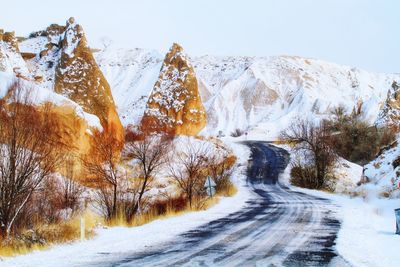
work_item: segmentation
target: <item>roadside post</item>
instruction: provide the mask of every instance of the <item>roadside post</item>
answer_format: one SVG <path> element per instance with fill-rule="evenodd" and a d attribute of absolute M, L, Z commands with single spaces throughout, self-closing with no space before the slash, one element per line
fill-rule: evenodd
<path fill-rule="evenodd" d="M 80 222 L 80 235 L 81 241 L 84 241 L 85 239 L 85 218 L 82 216 L 81 215 Z"/>
<path fill-rule="evenodd" d="M 400 235 L 400 208 L 396 209 L 395 209 L 396 225 L 396 234 Z"/>
<path fill-rule="evenodd" d="M 208 195 L 208 196 L 212 198 L 216 191 L 215 186 L 216 188 L 216 183 L 214 181 L 211 176 L 207 176 L 204 186 L 204 188 L 205 188 Z"/>

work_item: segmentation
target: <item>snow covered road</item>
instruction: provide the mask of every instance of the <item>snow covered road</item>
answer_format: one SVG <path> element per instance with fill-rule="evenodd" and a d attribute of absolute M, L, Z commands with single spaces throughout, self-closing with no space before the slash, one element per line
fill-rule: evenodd
<path fill-rule="evenodd" d="M 335 215 L 336 207 L 326 199 L 292 191 L 279 183 L 279 175 L 283 172 L 289 161 L 289 155 L 285 150 L 262 142 L 246 142 L 251 149 L 252 157 L 249 163 L 247 181 L 254 194 L 248 202 L 245 208 L 226 217 L 212 221 L 182 234 L 172 241 L 141 251 L 108 255 L 107 260 L 91 264 L 91 266 L 237 266 L 241 265 L 248 266 L 346 266 L 345 262 L 338 256 L 334 246 L 340 224 Z"/>

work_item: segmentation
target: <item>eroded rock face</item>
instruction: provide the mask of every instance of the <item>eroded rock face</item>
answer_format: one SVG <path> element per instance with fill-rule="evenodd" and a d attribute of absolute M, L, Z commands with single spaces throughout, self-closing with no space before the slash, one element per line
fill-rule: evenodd
<path fill-rule="evenodd" d="M 380 111 L 378 119 L 376 124 L 379 126 L 383 125 L 396 126 L 397 126 L 400 120 L 400 84 L 393 80 L 392 87 L 388 92 L 387 98 L 381 110 Z"/>
<path fill-rule="evenodd" d="M 86 120 L 77 115 L 74 108 L 69 106 L 55 106 L 52 110 L 52 116 L 60 123 L 55 131 L 57 132 L 60 138 L 59 142 L 67 146 L 63 149 L 63 153 L 70 156 L 70 159 L 74 161 L 72 166 L 75 177 L 69 177 L 76 179 L 85 185 L 86 181 L 86 177 L 82 174 L 84 173 L 81 160 L 82 157 L 89 154 L 92 144 L 94 143 L 92 133 L 93 129 Z M 71 170 L 67 169 L 72 167 L 61 164 L 57 170 L 62 174 L 68 176 Z"/>
<path fill-rule="evenodd" d="M 16 52 L 19 52 L 18 43 L 17 38 L 15 36 L 15 32 L 4 32 L 6 33 L 2 34 L 2 41 L 3 41 L 9 44 L 12 50 Z"/>
<path fill-rule="evenodd" d="M 28 79 L 29 73 L 25 62 L 19 52 L 18 42 L 15 36 L 15 32 L 4 32 L 4 30 L 0 29 L 0 71 L 5 72 L 12 73 L 19 77 L 23 78 Z"/>
<path fill-rule="evenodd" d="M 66 149 L 65 154 L 72 155 L 76 160 L 74 169 L 77 176 L 85 178 L 81 171 L 81 158 L 93 156 L 94 139 L 93 132 L 97 130 L 102 130 L 112 134 L 119 141 L 123 141 L 124 137 L 123 128 L 119 119 L 109 85 L 98 66 L 87 43 L 82 27 L 71 18 L 65 26 L 53 24 L 45 30 L 33 33 L 27 41 L 28 45 L 22 43 L 20 52 L 15 34 L 0 32 L 0 71 L 7 73 L 14 73 L 17 77 L 25 79 L 27 88 L 37 88 L 36 93 L 42 98 L 48 97 L 50 102 L 54 104 L 53 116 L 61 123 L 56 130 L 60 143 L 65 144 Z M 42 106 L 41 102 L 32 104 L 39 110 Z M 59 171 L 63 173 L 65 169 L 63 165 Z M 21 54 L 26 55 L 24 59 Z"/>
<path fill-rule="evenodd" d="M 174 135 L 196 135 L 206 126 L 206 113 L 198 89 L 198 84 L 194 70 L 190 63 L 181 46 L 174 44 L 166 56 L 157 81 L 149 98 L 145 112 L 141 122 L 141 130 L 144 132 L 161 132 Z"/>
<path fill-rule="evenodd" d="M 74 19 L 70 18 L 67 23 L 65 31 L 62 36 L 59 45 L 60 51 L 59 60 L 55 69 L 55 77 L 54 90 L 72 100 L 82 106 L 85 111 L 98 116 L 105 130 L 113 129 L 119 139 L 122 140 L 123 136 L 123 128 L 119 119 L 109 85 L 98 66 L 87 43 L 85 35 L 81 26 L 75 23 Z M 58 27 L 55 31 L 57 36 Z"/>

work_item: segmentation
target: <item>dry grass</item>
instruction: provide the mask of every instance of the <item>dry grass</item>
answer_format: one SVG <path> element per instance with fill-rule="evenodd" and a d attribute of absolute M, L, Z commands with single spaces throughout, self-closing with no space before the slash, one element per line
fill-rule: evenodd
<path fill-rule="evenodd" d="M 14 256 L 28 253 L 37 250 L 42 250 L 46 249 L 52 245 L 57 244 L 71 242 L 80 238 L 80 216 L 76 216 L 69 220 L 58 224 L 42 225 L 39 224 L 32 229 L 22 231 L 20 235 L 0 242 L 0 256 Z M 99 217 L 87 211 L 83 216 L 85 219 L 85 235 L 88 239 L 95 234 L 93 230 L 99 220 Z"/>
<path fill-rule="evenodd" d="M 280 145 L 287 145 L 293 148 L 294 147 L 300 142 L 292 141 L 287 141 L 279 139 L 274 141 L 273 140 L 273 144 Z"/>
<path fill-rule="evenodd" d="M 110 221 L 103 221 L 104 224 L 111 227 L 119 226 L 130 227 L 140 226 L 151 222 L 155 220 L 164 219 L 184 214 L 191 211 L 188 207 L 183 210 L 179 210 L 179 211 L 176 210 L 171 208 L 167 208 L 167 209 L 163 214 L 159 214 L 155 211 L 157 210 L 152 209 L 139 215 L 135 216 L 131 222 L 128 222 L 124 214 L 119 212 L 118 216 Z"/>
<path fill-rule="evenodd" d="M 190 212 L 209 209 L 210 208 L 218 203 L 221 196 L 228 197 L 235 195 L 237 192 L 237 188 L 232 184 L 224 191 L 219 193 L 215 196 L 211 198 L 202 198 L 198 200 L 194 203 L 191 209 L 187 203 L 184 208 L 178 210 L 174 207 L 168 205 L 165 211 L 161 214 L 157 210 L 153 208 L 146 212 L 135 216 L 131 222 L 127 222 L 127 221 L 123 213 L 121 213 L 114 219 L 110 221 L 104 221 L 103 223 L 108 226 L 120 226 L 131 227 L 140 226 L 151 222 L 155 220 L 161 220 L 173 217 L 182 215 Z"/>
<path fill-rule="evenodd" d="M 33 251 L 43 250 L 47 248 L 48 248 L 48 246 L 37 244 L 35 244 L 31 246 L 29 246 L 25 244 L 21 244 L 11 243 L 13 244 L 9 244 L 0 246 L 0 256 L 7 257 L 26 254 Z"/>
<path fill-rule="evenodd" d="M 230 197 L 236 194 L 237 193 L 237 189 L 234 185 L 234 184 L 231 183 L 227 188 L 225 188 L 220 192 L 217 194 L 225 197 Z"/>
<path fill-rule="evenodd" d="M 20 236 L 6 241 L 2 241 L 2 245 L 0 245 L 0 256 L 6 257 L 20 255 L 29 253 L 33 251 L 44 250 L 56 244 L 71 242 L 80 239 L 80 216 L 74 216 L 71 220 L 57 224 L 45 225 L 39 225 L 32 230 L 25 230 Z M 203 198 L 197 201 L 199 205 L 194 205 L 191 209 L 188 204 L 182 209 L 177 210 L 175 207 L 168 205 L 165 211 L 161 214 L 156 209 L 152 209 L 135 217 L 131 222 L 127 221 L 122 213 L 111 221 L 107 222 L 97 215 L 90 212 L 84 213 L 85 223 L 86 228 L 85 233 L 86 238 L 90 238 L 94 236 L 94 228 L 99 224 L 103 224 L 109 226 L 120 226 L 131 227 L 140 226 L 151 222 L 155 220 L 162 220 L 195 211 L 206 210 L 219 203 L 220 197 L 232 196 L 237 193 L 237 189 L 233 184 L 224 191 L 211 198 Z"/>

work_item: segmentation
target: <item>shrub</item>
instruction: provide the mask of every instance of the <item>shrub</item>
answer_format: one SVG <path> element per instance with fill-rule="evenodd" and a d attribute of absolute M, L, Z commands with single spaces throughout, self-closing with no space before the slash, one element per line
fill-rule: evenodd
<path fill-rule="evenodd" d="M 303 166 L 299 163 L 294 163 L 291 170 L 290 174 L 291 178 L 290 182 L 294 185 L 299 187 L 308 188 L 312 189 L 317 188 L 317 184 L 316 171 L 314 167 L 310 166 Z"/>
<path fill-rule="evenodd" d="M 13 256 L 19 254 L 24 254 L 33 250 L 44 249 L 51 245 L 67 242 L 79 239 L 80 235 L 80 216 L 76 216 L 68 220 L 61 223 L 47 224 L 37 224 L 28 229 L 22 230 L 17 234 L 6 239 L 0 240 L 0 256 Z M 91 214 L 88 213 L 83 215 L 85 219 L 86 228 L 85 235 L 89 237 L 94 235 L 93 229 L 96 224 L 96 218 Z"/>
<path fill-rule="evenodd" d="M 350 161 L 363 165 L 374 159 L 381 148 L 390 144 L 395 140 L 395 130 L 387 127 L 376 127 L 372 126 L 362 119 L 362 115 L 361 111 L 352 113 L 349 115 L 344 114 L 343 111 L 339 111 L 335 110 L 333 119 L 327 122 L 332 133 L 330 138 L 331 146 L 340 156 Z"/>
<path fill-rule="evenodd" d="M 238 128 L 236 129 L 232 132 L 231 133 L 230 135 L 233 137 L 239 137 L 243 135 L 244 133 L 244 131 Z"/>
<path fill-rule="evenodd" d="M 302 162 L 297 162 L 294 167 L 300 167 L 294 170 L 295 179 L 305 180 L 312 179 L 312 188 L 322 188 L 326 185 L 326 180 L 329 169 L 335 164 L 337 158 L 329 143 L 329 138 L 331 133 L 325 122 L 318 124 L 305 120 L 301 120 L 296 123 L 292 124 L 288 129 L 281 134 L 281 139 L 289 143 L 295 143 L 294 150 L 298 153 L 300 153 L 303 159 Z M 307 177 L 308 173 L 312 173 L 312 177 Z M 313 171 L 311 172 L 310 167 Z"/>
<path fill-rule="evenodd" d="M 166 214 L 170 211 L 177 212 L 182 211 L 186 209 L 188 205 L 188 202 L 185 196 L 181 195 L 176 197 L 172 197 L 168 199 L 163 200 L 159 200 L 152 204 L 152 208 L 150 209 L 153 209 L 156 215 L 162 215 Z"/>

